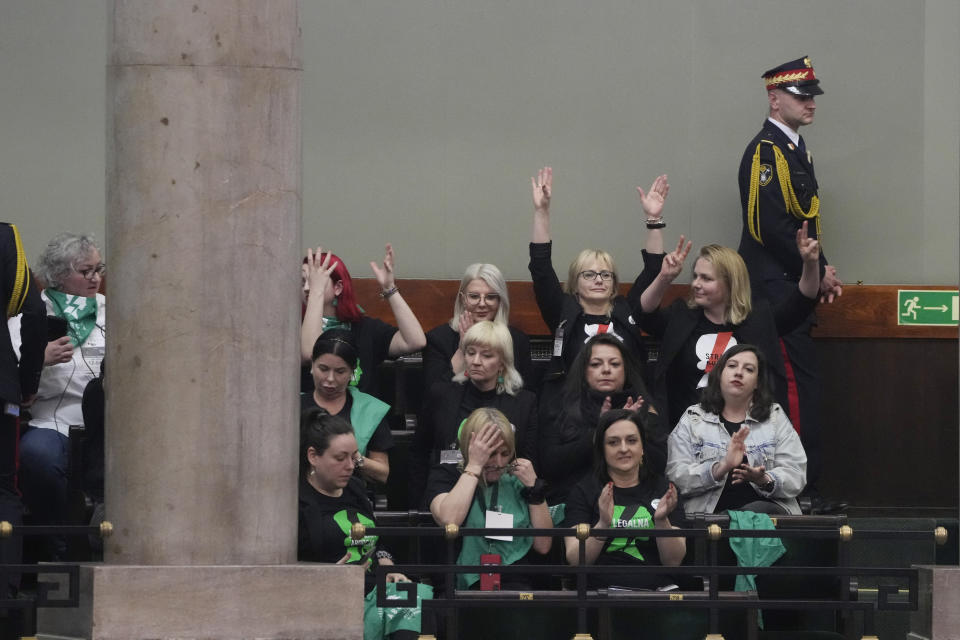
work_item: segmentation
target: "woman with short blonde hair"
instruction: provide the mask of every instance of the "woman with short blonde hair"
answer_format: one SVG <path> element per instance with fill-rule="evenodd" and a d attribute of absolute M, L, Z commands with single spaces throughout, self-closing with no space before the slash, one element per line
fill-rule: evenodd
<path fill-rule="evenodd" d="M 420 500 L 425 486 L 429 469 L 436 464 L 456 464 L 464 452 L 458 445 L 458 434 L 465 419 L 477 408 L 495 409 L 504 414 L 515 432 L 518 454 L 536 463 L 538 419 L 536 395 L 523 388 L 523 381 L 513 364 L 514 349 L 510 331 L 505 325 L 485 320 L 475 324 L 466 331 L 462 341 L 464 370 L 452 380 L 433 384 L 425 399 L 416 428 L 410 450 L 410 505 L 427 507 Z"/>
<path fill-rule="evenodd" d="M 643 252 L 644 269 L 625 298 L 619 295 L 620 281 L 613 258 L 608 252 L 597 249 L 585 249 L 570 263 L 565 287 L 561 287 L 552 263 L 552 248 L 550 225 L 553 178 L 552 168 L 544 166 L 531 181 L 534 210 L 529 266 L 537 304 L 544 322 L 554 336 L 552 359 L 544 378 L 545 385 L 541 393 L 544 403 L 552 403 L 559 392 L 567 371 L 587 340 L 594 335 L 608 333 L 620 340 L 626 349 L 642 362 L 646 360 L 644 346 L 634 316 L 640 294 L 659 270 L 663 253 Z M 637 187 L 644 213 L 648 221 L 659 220 L 669 188 L 665 174 L 655 179 L 648 192 Z"/>

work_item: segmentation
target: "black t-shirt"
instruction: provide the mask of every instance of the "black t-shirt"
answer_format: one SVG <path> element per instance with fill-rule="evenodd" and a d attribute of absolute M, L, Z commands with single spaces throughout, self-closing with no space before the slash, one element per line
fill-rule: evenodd
<path fill-rule="evenodd" d="M 738 343 L 736 327 L 728 323 L 716 324 L 712 322 L 701 312 L 697 325 L 681 348 L 667 374 L 667 383 L 670 390 L 669 399 L 670 424 L 675 425 L 687 407 L 699 403 L 702 389 L 707 384 L 707 366 L 712 366 L 725 351 Z M 713 353 L 718 341 L 727 341 L 718 355 Z"/>
<path fill-rule="evenodd" d="M 424 389 L 429 390 L 435 383 L 452 381 L 454 374 L 450 362 L 459 345 L 460 334 L 445 323 L 427 332 L 427 345 L 423 352 Z M 509 329 L 513 344 L 514 366 L 523 379 L 524 388 L 533 389 L 533 367 L 531 358 L 529 337 L 520 330 L 510 325 Z"/>
<path fill-rule="evenodd" d="M 431 469 L 428 477 L 426 489 L 424 493 L 425 503 L 428 508 L 433 499 L 440 494 L 450 492 L 460 478 L 461 472 L 457 465 L 453 464 L 436 464 Z"/>
<path fill-rule="evenodd" d="M 351 539 L 351 525 L 360 522 L 368 526 L 374 526 L 373 508 L 366 496 L 362 482 L 357 477 L 352 477 L 340 497 L 330 497 L 319 492 L 303 478 L 299 485 L 298 560 L 316 562 L 335 563 L 349 553 L 348 564 L 359 562 L 366 553 L 377 544 L 377 536 L 368 535 L 356 543 Z M 375 586 L 375 578 L 369 570 L 366 577 L 366 593 Z"/>
<path fill-rule="evenodd" d="M 387 452 L 393 448 L 394 443 L 392 435 L 386 415 L 376 427 L 376 429 L 367 444 L 367 451 Z M 351 395 L 347 393 L 345 405 L 337 415 L 351 423 L 350 411 L 353 403 L 353 399 Z M 301 393 L 301 411 L 318 406 L 313 397 L 313 392 L 307 394 Z"/>
<path fill-rule="evenodd" d="M 586 342 L 593 336 L 604 333 L 608 333 L 618 338 L 628 350 L 634 343 L 625 340 L 625 336 L 632 334 L 636 331 L 635 327 L 617 325 L 609 315 L 596 315 L 583 313 L 578 316 L 571 329 L 573 333 L 569 342 L 569 346 L 563 354 L 565 366 L 568 370 Z M 645 361 L 641 353 L 632 354 L 641 362 Z"/>
<path fill-rule="evenodd" d="M 638 530 L 654 528 L 653 514 L 659 501 L 668 488 L 668 482 L 662 477 L 654 477 L 632 488 L 614 488 L 614 527 Z M 659 566 L 661 562 L 655 538 L 640 535 L 608 538 L 596 560 L 596 565 L 626 565 Z M 594 475 L 589 475 L 571 489 L 566 502 L 565 520 L 561 526 L 573 527 L 580 523 L 595 525 L 599 518 L 598 500 L 603 487 Z M 672 576 L 657 574 L 614 574 L 594 575 L 588 574 L 588 588 L 594 589 L 612 586 L 652 589 L 674 582 Z"/>
<path fill-rule="evenodd" d="M 378 366 L 385 360 L 389 358 L 389 348 L 393 337 L 398 329 L 378 319 L 363 316 L 359 322 L 351 323 L 350 330 L 358 349 L 358 364 L 359 376 L 358 389 L 372 395 L 378 396 L 377 371 Z M 310 363 L 306 363 L 301 366 L 301 392 L 313 392 L 314 386 L 310 369 Z"/>

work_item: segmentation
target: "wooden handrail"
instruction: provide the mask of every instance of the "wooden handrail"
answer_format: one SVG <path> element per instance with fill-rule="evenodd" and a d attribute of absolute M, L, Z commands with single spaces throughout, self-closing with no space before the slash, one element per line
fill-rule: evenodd
<path fill-rule="evenodd" d="M 950 290 L 945 286 L 901 285 L 849 285 L 844 288 L 843 296 L 832 304 L 822 304 L 817 308 L 818 324 L 814 332 L 815 337 L 849 339 L 905 338 L 958 340 L 958 327 L 897 325 L 897 289 L 925 289 Z M 405 299 L 416 314 L 426 331 L 449 320 L 453 312 L 453 304 L 459 285 L 459 280 L 435 279 L 406 279 L 397 281 Z M 512 281 L 508 283 L 511 306 L 511 323 L 531 336 L 544 336 L 550 333 L 541 318 L 534 298 L 532 283 L 528 281 Z M 379 298 L 377 282 L 372 278 L 356 278 L 354 282 L 358 300 L 368 314 L 393 324 L 394 320 L 388 304 Z M 668 304 L 677 298 L 686 295 L 687 285 L 672 285 L 663 302 Z M 623 284 L 620 291 L 625 295 L 630 285 Z"/>

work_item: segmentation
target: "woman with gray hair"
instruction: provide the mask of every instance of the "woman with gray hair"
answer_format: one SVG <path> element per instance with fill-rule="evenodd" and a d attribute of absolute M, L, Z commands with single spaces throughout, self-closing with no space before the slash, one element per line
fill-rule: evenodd
<path fill-rule="evenodd" d="M 526 388 L 532 389 L 532 367 L 529 338 L 520 330 L 509 326 L 509 295 L 503 275 L 495 265 L 484 263 L 473 263 L 466 268 L 455 300 L 453 316 L 449 322 L 434 328 L 426 334 L 427 345 L 423 355 L 424 389 L 428 392 L 436 382 L 449 382 L 456 375 L 462 374 L 466 368 L 462 346 L 464 334 L 475 324 L 485 320 L 508 326 L 513 343 L 514 366 L 524 381 Z"/>
<path fill-rule="evenodd" d="M 92 236 L 62 233 L 52 239 L 36 263 L 35 274 L 46 288 L 41 295 L 49 315 L 58 319 L 49 321 L 48 340 L 44 355 L 44 364 L 36 400 L 30 409 L 31 419 L 20 440 L 20 488 L 36 524 L 60 523 L 65 515 L 67 495 L 68 435 L 70 425 L 83 424 L 82 397 L 87 384 L 100 374 L 105 345 L 105 297 L 98 293 L 105 270 L 100 250 Z M 55 560 L 65 549 L 62 539 L 50 540 L 49 556 Z M 8 322 L 15 348 L 19 350 L 19 316 Z"/>

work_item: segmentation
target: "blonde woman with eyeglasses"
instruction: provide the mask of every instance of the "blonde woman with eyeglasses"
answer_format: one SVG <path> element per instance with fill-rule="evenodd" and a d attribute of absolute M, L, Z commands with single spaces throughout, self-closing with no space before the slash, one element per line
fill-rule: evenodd
<path fill-rule="evenodd" d="M 448 382 L 466 370 L 463 347 L 463 338 L 467 331 L 478 322 L 488 321 L 508 327 L 513 342 L 513 364 L 523 380 L 525 388 L 532 388 L 532 366 L 529 338 L 523 331 L 509 325 L 510 300 L 505 280 L 500 270 L 494 264 L 474 263 L 467 267 L 461 281 L 454 305 L 453 315 L 450 321 L 434 328 L 426 334 L 427 345 L 423 355 L 424 390 L 429 392 L 433 385 L 439 382 Z"/>
<path fill-rule="evenodd" d="M 618 292 L 620 281 L 613 258 L 606 250 L 584 249 L 570 264 L 565 285 L 560 284 L 552 263 L 552 246 L 550 228 L 553 176 L 552 167 L 543 167 L 531 181 L 534 210 L 529 267 L 536 299 L 542 318 L 554 337 L 551 361 L 544 376 L 540 395 L 542 408 L 554 403 L 562 392 L 563 381 L 574 360 L 589 339 L 598 334 L 612 334 L 642 363 L 647 360 L 639 330 L 639 297 L 659 271 L 663 256 L 663 251 L 643 251 L 644 269 L 634 283 L 627 297 L 620 296 Z M 649 229 L 654 237 L 661 238 L 662 212 L 669 189 L 666 175 L 659 175 L 647 191 L 636 187 Z"/>

